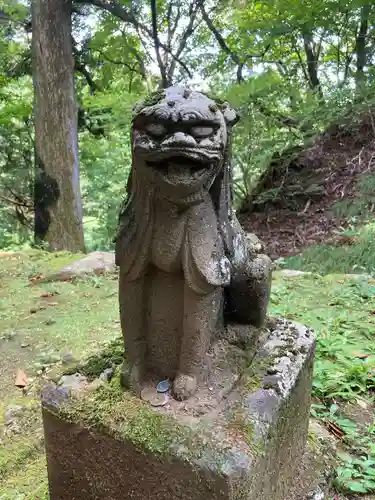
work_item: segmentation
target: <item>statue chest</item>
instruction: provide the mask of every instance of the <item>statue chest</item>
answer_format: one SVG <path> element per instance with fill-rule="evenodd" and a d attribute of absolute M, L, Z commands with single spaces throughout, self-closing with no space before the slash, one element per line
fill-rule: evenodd
<path fill-rule="evenodd" d="M 181 251 L 186 231 L 187 217 L 187 212 L 178 212 L 174 210 L 168 211 L 156 210 L 152 237 L 151 246 L 151 263 L 160 269 L 166 272 L 176 272 L 182 270 Z"/>

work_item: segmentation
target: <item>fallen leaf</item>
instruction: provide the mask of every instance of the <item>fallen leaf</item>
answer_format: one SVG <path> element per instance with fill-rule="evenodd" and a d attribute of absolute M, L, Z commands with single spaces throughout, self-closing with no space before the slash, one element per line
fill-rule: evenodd
<path fill-rule="evenodd" d="M 32 277 L 28 280 L 32 282 L 38 281 L 44 277 L 41 275 L 37 275 Z"/>
<path fill-rule="evenodd" d="M 40 297 L 45 298 L 52 297 L 58 294 L 58 292 L 52 291 L 48 292 L 43 292 L 40 296 Z"/>
<path fill-rule="evenodd" d="M 336 437 L 341 440 L 345 435 L 345 432 L 334 422 L 327 420 L 325 423 L 328 430 L 330 432 Z"/>
<path fill-rule="evenodd" d="M 16 374 L 15 385 L 17 387 L 22 389 L 27 386 L 28 383 L 28 379 L 26 374 L 20 369 L 18 369 Z"/>
<path fill-rule="evenodd" d="M 354 352 L 350 353 L 354 356 L 361 359 L 366 359 L 371 354 L 367 353 L 362 353 L 354 351 Z"/>

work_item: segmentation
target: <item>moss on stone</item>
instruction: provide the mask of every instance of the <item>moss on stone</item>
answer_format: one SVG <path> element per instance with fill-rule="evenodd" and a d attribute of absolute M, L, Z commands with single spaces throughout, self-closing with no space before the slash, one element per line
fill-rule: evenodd
<path fill-rule="evenodd" d="M 254 442 L 254 425 L 247 419 L 248 415 L 245 409 L 236 405 L 235 407 L 231 409 L 231 412 L 228 419 L 228 428 L 231 429 L 231 428 L 240 432 L 249 446 L 251 446 Z"/>
<path fill-rule="evenodd" d="M 91 356 L 79 364 L 68 368 L 64 372 L 64 374 L 80 373 L 91 379 L 98 377 L 106 369 L 121 364 L 124 359 L 124 346 L 122 337 L 119 337 L 112 341 L 100 352 Z"/>
<path fill-rule="evenodd" d="M 162 456 L 164 461 L 179 458 L 192 464 L 196 462 L 202 463 L 208 462 L 220 472 L 220 464 L 225 462 L 231 447 L 217 438 L 216 428 L 212 428 L 209 424 L 201 423 L 193 425 L 182 423 L 169 415 L 158 412 L 142 400 L 123 389 L 120 382 L 120 367 L 118 367 L 112 381 L 102 385 L 93 392 L 88 391 L 85 395 L 73 398 L 61 405 L 58 416 L 66 421 L 97 430 L 118 440 L 130 442 L 144 453 L 149 453 Z M 250 439 L 251 430 L 249 426 L 247 430 Z"/>
<path fill-rule="evenodd" d="M 165 96 L 165 92 L 164 88 L 159 90 L 155 91 L 146 96 L 145 98 L 134 106 L 134 113 L 136 114 L 141 109 L 145 107 L 152 106 L 156 104 L 162 100 Z"/>
<path fill-rule="evenodd" d="M 212 100 L 220 107 L 221 107 L 225 106 L 226 102 L 217 96 L 212 93 L 208 92 L 202 92 L 205 96 Z"/>
<path fill-rule="evenodd" d="M 120 370 L 118 369 L 110 383 L 103 385 L 93 393 L 88 394 L 82 398 L 72 400 L 62 406 L 60 413 L 70 421 L 77 422 L 103 430 L 117 439 L 130 441 L 135 445 L 154 453 L 166 455 L 173 443 L 182 439 L 185 430 L 175 421 L 171 418 L 154 411 L 140 399 L 123 390 L 120 381 Z"/>

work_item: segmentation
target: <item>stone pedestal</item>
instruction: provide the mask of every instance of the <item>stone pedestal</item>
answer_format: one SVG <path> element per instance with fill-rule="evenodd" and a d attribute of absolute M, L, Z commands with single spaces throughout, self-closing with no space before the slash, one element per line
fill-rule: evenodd
<path fill-rule="evenodd" d="M 81 370 L 88 378 L 77 376 L 74 390 L 68 390 L 66 377 L 63 385 L 50 384 L 41 392 L 51 500 L 81 499 L 90 500 L 108 499 L 119 500 L 288 500 L 294 477 L 304 452 L 308 431 L 314 350 L 314 340 L 311 330 L 299 325 L 282 320 L 271 321 L 261 337 L 262 341 L 253 355 L 220 339 L 209 354 L 206 383 L 189 402 L 178 402 L 172 399 L 163 407 L 156 408 L 121 390 L 118 369 L 110 382 L 95 380 L 90 383 L 90 369 Z M 105 363 L 110 363 L 110 356 L 106 352 Z"/>

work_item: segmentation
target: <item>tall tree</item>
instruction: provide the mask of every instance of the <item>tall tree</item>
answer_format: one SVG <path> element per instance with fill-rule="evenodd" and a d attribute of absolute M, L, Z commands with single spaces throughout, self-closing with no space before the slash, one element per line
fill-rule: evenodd
<path fill-rule="evenodd" d="M 67 250 L 75 252 L 84 250 L 84 242 L 82 220 L 82 207 L 80 187 L 77 124 L 77 108 L 74 84 L 74 66 L 71 27 L 71 0 L 34 0 L 32 6 L 32 45 L 33 77 L 35 93 L 34 113 L 35 117 L 35 159 L 36 167 L 34 196 L 35 210 L 35 239 L 39 242 L 46 242 L 50 251 Z"/>

